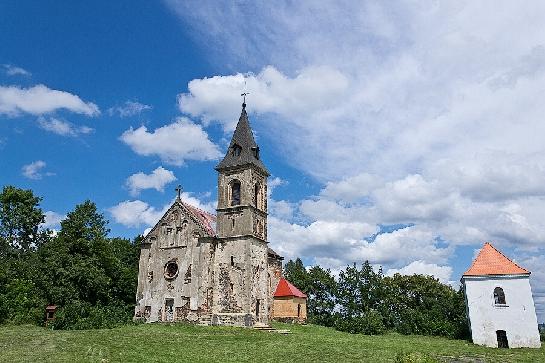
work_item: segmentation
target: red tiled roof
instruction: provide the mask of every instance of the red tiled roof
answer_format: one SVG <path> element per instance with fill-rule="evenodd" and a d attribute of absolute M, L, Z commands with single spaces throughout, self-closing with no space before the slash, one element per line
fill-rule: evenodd
<path fill-rule="evenodd" d="M 204 229 L 205 229 L 209 236 L 215 236 L 216 232 L 215 229 L 216 220 L 216 216 L 204 211 L 189 204 L 184 202 L 182 203 L 193 215 L 201 224 Z"/>
<path fill-rule="evenodd" d="M 307 296 L 288 281 L 286 279 L 282 278 L 281 278 L 278 284 L 275 292 L 274 297 L 282 297 L 291 296 L 303 298 L 306 298 Z"/>
<path fill-rule="evenodd" d="M 494 247 L 490 243 L 486 242 L 471 266 L 462 276 L 476 276 L 499 275 L 507 275 L 530 274 L 529 271 L 519 266 L 504 255 Z"/>

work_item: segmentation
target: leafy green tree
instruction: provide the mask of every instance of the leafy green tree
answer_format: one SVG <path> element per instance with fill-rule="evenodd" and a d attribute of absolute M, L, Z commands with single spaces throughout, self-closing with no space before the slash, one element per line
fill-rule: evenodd
<path fill-rule="evenodd" d="M 20 189 L 13 186 L 4 186 L 0 198 L 0 258 L 4 259 L 10 256 L 24 254 L 39 247 L 43 241 L 47 238 L 47 232 L 40 230 L 40 224 L 45 221 L 45 216 L 39 206 L 41 198 L 34 195 L 32 191 Z"/>
<path fill-rule="evenodd" d="M 61 224 L 61 230 L 55 239 L 43 245 L 38 252 L 39 266 L 37 276 L 38 284 L 47 301 L 60 306 L 58 321 L 53 325 L 59 328 L 106 327 L 116 322 L 106 322 L 110 319 L 128 321 L 132 316 L 137 280 L 139 250 L 138 239 L 134 241 L 118 238 L 107 238 L 107 222 L 97 210 L 95 204 L 89 201 L 85 201 L 74 209 Z"/>
<path fill-rule="evenodd" d="M 329 269 L 326 270 L 317 265 L 310 268 L 307 275 L 308 291 L 307 293 L 308 297 L 307 304 L 309 321 L 313 323 L 328 326 L 333 326 L 334 322 L 333 316 L 336 303 L 337 284 Z"/>
<path fill-rule="evenodd" d="M 307 295 L 309 291 L 308 273 L 301 259 L 297 258 L 295 261 L 291 260 L 286 263 L 284 267 L 284 277 L 299 289 Z"/>
<path fill-rule="evenodd" d="M 380 334 L 384 332 L 385 328 L 383 322 L 383 317 L 380 312 L 384 297 L 383 277 L 381 269 L 376 273 L 368 261 L 365 261 L 359 270 L 356 265 L 348 266 L 345 270 L 340 272 L 337 287 L 337 302 L 339 305 L 339 312 L 335 318 L 335 326 L 337 329 L 354 333 L 375 334 Z"/>
<path fill-rule="evenodd" d="M 462 290 L 456 291 L 451 287 L 441 283 L 436 279 L 430 276 L 416 275 L 408 276 L 396 274 L 392 277 L 385 277 L 385 283 L 387 290 L 385 304 L 388 308 L 386 319 L 388 326 L 403 334 L 439 335 L 454 338 L 465 338 L 468 334 L 468 330 L 465 309 L 465 302 Z"/>

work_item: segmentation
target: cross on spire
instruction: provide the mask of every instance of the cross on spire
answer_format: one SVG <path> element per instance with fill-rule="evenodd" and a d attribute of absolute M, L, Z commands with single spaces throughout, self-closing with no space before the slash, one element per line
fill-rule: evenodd
<path fill-rule="evenodd" d="M 183 189 L 181 186 L 182 185 L 178 185 L 175 189 L 175 190 L 177 193 L 177 199 L 180 200 L 181 198 L 181 193 Z"/>

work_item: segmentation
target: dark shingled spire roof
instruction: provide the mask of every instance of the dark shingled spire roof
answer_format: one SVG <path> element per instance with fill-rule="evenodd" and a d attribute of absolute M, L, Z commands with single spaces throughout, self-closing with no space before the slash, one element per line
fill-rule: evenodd
<path fill-rule="evenodd" d="M 232 168 L 251 164 L 256 167 L 268 176 L 270 174 L 265 166 L 259 158 L 259 148 L 255 141 L 245 108 L 246 104 L 243 103 L 240 117 L 227 152 L 223 160 L 214 168 L 219 171 Z"/>

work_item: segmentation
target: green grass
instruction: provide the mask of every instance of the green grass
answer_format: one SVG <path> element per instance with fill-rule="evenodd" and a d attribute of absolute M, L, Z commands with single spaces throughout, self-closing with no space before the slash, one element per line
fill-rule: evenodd
<path fill-rule="evenodd" d="M 113 329 L 73 331 L 55 331 L 33 326 L 0 326 L 0 362 L 203 362 L 388 362 L 499 362 L 545 362 L 545 349 L 519 349 L 503 350 L 480 347 L 465 341 L 431 337 L 390 334 L 378 336 L 351 335 L 328 328 L 310 325 L 306 326 L 275 324 L 276 329 L 291 329 L 292 334 L 284 335 L 239 328 L 180 325 L 141 324 L 125 326 Z"/>

